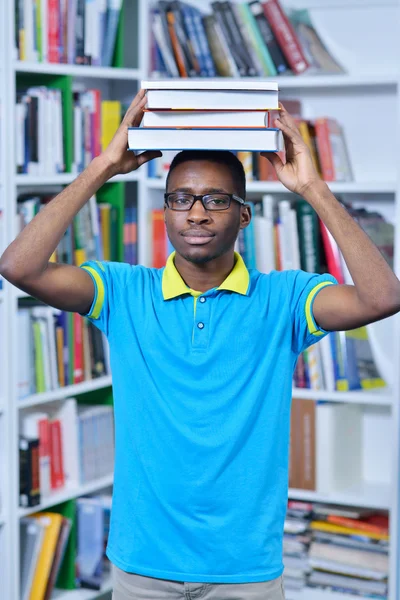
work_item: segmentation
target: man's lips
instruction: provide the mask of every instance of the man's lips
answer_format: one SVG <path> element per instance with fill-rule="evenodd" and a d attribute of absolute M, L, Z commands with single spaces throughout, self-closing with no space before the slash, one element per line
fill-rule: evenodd
<path fill-rule="evenodd" d="M 208 232 L 203 230 L 189 230 L 182 233 L 182 235 L 188 243 L 195 244 L 205 244 L 211 240 L 214 236 L 214 234 Z"/>

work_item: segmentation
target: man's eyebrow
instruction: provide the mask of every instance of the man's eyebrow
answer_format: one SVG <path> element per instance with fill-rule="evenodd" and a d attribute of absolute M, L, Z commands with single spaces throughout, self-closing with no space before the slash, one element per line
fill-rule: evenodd
<path fill-rule="evenodd" d="M 202 190 L 203 194 L 212 193 L 229 193 L 226 189 L 222 188 L 210 187 L 211 188 L 206 188 Z M 181 192 L 193 194 L 193 189 L 191 188 L 183 187 L 179 187 L 170 191 L 170 193 Z"/>

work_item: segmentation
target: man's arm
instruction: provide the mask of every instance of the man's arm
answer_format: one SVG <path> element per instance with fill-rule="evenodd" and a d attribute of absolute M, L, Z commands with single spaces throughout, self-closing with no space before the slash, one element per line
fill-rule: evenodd
<path fill-rule="evenodd" d="M 143 89 L 139 91 L 128 110 L 118 130 L 106 150 L 92 161 L 82 174 L 42 209 L 8 247 L 0 258 L 0 274 L 14 285 L 48 304 L 60 309 L 84 313 L 90 309 L 94 296 L 94 285 L 91 277 L 86 271 L 75 266 L 50 263 L 49 260 L 77 213 L 109 178 L 119 173 L 128 173 L 156 156 L 160 156 L 161 152 L 145 152 L 138 156 L 127 150 L 128 127 L 139 125 L 143 115 L 143 110 L 146 100 Z"/>
<path fill-rule="evenodd" d="M 285 166 L 277 154 L 263 154 L 274 166 L 280 181 L 290 190 L 302 196 L 315 210 L 338 244 L 355 285 L 326 286 L 316 295 L 313 306 L 313 315 L 319 326 L 328 331 L 352 329 L 387 317 L 400 311 L 400 282 L 379 251 L 367 235 L 332 194 L 325 182 L 321 180 L 313 165 L 309 151 L 301 136 L 294 120 L 282 106 L 281 114 L 275 125 L 282 130 L 285 141 L 287 162 Z"/>

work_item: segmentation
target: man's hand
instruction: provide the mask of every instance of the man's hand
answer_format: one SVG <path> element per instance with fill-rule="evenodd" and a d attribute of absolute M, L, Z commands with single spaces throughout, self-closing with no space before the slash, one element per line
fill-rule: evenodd
<path fill-rule="evenodd" d="M 286 153 L 286 161 L 285 165 L 277 153 L 261 153 L 261 155 L 268 159 L 275 169 L 278 177 L 282 184 L 289 190 L 302 196 L 313 183 L 320 181 L 320 177 L 313 164 L 310 152 L 307 146 L 303 140 L 293 117 L 289 114 L 281 103 L 279 103 L 281 109 L 279 118 L 275 120 L 275 126 L 281 130 L 284 138 Z"/>
<path fill-rule="evenodd" d="M 161 151 L 147 151 L 137 156 L 134 152 L 128 150 L 128 127 L 139 127 L 143 116 L 143 111 L 146 101 L 145 91 L 140 89 L 127 111 L 119 127 L 106 150 L 102 153 L 102 157 L 107 160 L 110 165 L 113 175 L 120 174 L 125 174 L 137 169 L 143 164 L 154 158 L 162 156 Z"/>

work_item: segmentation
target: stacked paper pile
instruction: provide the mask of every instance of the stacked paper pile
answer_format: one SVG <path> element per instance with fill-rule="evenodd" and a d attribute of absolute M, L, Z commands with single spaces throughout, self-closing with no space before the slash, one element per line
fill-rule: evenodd
<path fill-rule="evenodd" d="M 308 585 L 328 588 L 332 590 L 385 600 L 387 596 L 387 584 L 389 569 L 389 523 L 388 516 L 371 510 L 334 506 L 314 505 L 313 512 L 313 519 L 310 525 L 312 530 L 312 540 L 309 550 L 309 564 L 312 569 L 308 581 Z"/>
<path fill-rule="evenodd" d="M 301 590 L 306 584 L 306 578 L 309 571 L 308 554 L 308 549 L 311 539 L 309 528 L 312 511 L 312 504 L 298 501 L 289 500 L 284 526 L 283 552 L 284 574 L 284 582 L 286 590 Z"/>
<path fill-rule="evenodd" d="M 280 130 L 271 126 L 273 120 L 270 112 L 279 109 L 278 100 L 278 86 L 276 82 L 263 81 L 208 79 L 185 79 L 169 80 L 142 81 L 142 88 L 146 90 L 147 98 L 147 106 L 141 126 L 129 128 L 128 137 L 129 148 L 136 151 L 153 149 L 164 150 L 183 150 L 187 149 L 208 150 L 228 150 L 276 152 L 283 149 L 283 140 Z"/>

